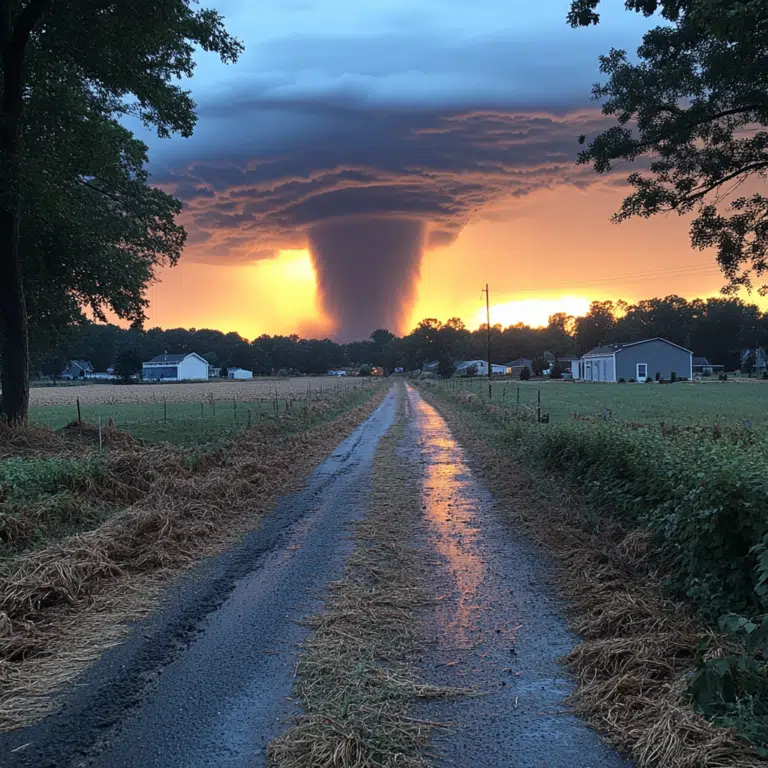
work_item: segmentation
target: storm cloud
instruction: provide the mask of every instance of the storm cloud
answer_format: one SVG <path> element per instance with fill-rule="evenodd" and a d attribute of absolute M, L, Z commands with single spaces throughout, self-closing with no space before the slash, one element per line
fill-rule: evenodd
<path fill-rule="evenodd" d="M 583 187 L 595 180 L 589 169 L 575 166 L 578 135 L 595 133 L 607 123 L 587 97 L 596 71 L 596 38 L 606 27 L 577 36 L 565 26 L 563 9 L 554 5 L 514 14 L 515 29 L 499 29 L 498 21 L 509 5 L 485 0 L 462 23 L 440 24 L 441 5 L 427 0 L 398 7 L 376 2 L 342 23 L 323 29 L 327 7 L 310 1 L 298 4 L 290 22 L 278 14 L 267 16 L 265 37 L 250 49 L 244 68 L 202 73 L 199 129 L 191 142 L 173 142 L 152 157 L 153 181 L 185 201 L 184 223 L 189 233 L 187 259 L 216 264 L 239 264 L 272 257 L 281 249 L 309 247 L 315 265 L 321 299 L 339 337 L 365 336 L 381 325 L 397 330 L 414 296 L 422 251 L 451 244 L 469 221 L 497 215 L 510 201 L 557 184 Z M 560 55 L 554 61 L 551 46 L 541 47 L 537 26 L 544 24 Z M 374 37 L 366 31 L 375 25 L 389 31 Z M 453 3 L 453 13 L 466 13 L 464 5 Z"/>

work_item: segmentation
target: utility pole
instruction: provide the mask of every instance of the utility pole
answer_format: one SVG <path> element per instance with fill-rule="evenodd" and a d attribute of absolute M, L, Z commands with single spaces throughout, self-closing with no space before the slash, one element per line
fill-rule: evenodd
<path fill-rule="evenodd" d="M 487 355 L 488 377 L 488 389 L 489 399 L 492 399 L 492 373 L 491 350 L 491 329 L 490 320 L 489 297 L 489 287 L 487 283 L 484 289 L 486 300 L 487 332 Z"/>

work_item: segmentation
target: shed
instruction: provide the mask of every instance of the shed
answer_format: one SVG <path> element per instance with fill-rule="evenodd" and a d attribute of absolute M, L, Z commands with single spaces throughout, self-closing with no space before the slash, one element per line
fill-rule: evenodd
<path fill-rule="evenodd" d="M 469 360 L 467 361 L 460 361 L 456 363 L 456 375 L 462 376 L 466 376 L 468 369 L 474 367 L 476 376 L 488 376 L 488 363 L 484 360 Z M 492 375 L 506 375 L 510 372 L 508 366 L 492 363 Z"/>
<path fill-rule="evenodd" d="M 572 364 L 574 378 L 590 381 L 615 382 L 621 379 L 643 382 L 647 379 L 671 379 L 673 372 L 677 378 L 693 378 L 693 357 L 691 351 L 665 339 L 655 338 L 634 342 L 595 347 Z"/>
<path fill-rule="evenodd" d="M 166 353 L 157 356 L 142 364 L 142 376 L 145 380 L 160 381 L 209 380 L 209 365 L 207 360 L 194 353 L 170 354 Z"/>
<path fill-rule="evenodd" d="M 712 364 L 706 357 L 700 356 L 693 356 L 692 361 L 693 375 L 700 375 L 707 376 L 724 369 L 724 365 Z"/>
<path fill-rule="evenodd" d="M 237 380 L 247 380 L 253 378 L 253 372 L 248 370 L 235 367 L 228 369 L 228 379 Z"/>

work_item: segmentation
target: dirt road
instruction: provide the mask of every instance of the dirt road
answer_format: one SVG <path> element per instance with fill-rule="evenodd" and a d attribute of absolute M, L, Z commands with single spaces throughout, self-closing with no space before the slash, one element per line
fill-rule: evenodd
<path fill-rule="evenodd" d="M 66 697 L 64 708 L 34 726 L 0 736 L 0 762 L 3 766 L 145 768 L 264 767 L 266 744 L 283 730 L 293 707 L 288 700 L 298 648 L 308 632 L 298 621 L 321 609 L 327 583 L 339 577 L 350 548 L 349 527 L 365 513 L 376 446 L 394 420 L 398 393 L 393 389 L 378 410 L 317 469 L 302 492 L 284 498 L 264 523 L 233 551 L 198 568 L 170 594 L 166 610 L 136 627 L 128 641 L 107 653 Z M 418 462 L 423 480 L 423 515 L 412 540 L 430 564 L 430 584 L 438 602 L 421 617 L 436 639 L 424 652 L 424 676 L 432 682 L 481 688 L 488 695 L 440 702 L 422 706 L 428 718 L 454 722 L 440 742 L 444 766 L 614 768 L 626 765 L 562 703 L 571 687 L 556 659 L 574 645 L 576 639 L 566 631 L 542 555 L 496 517 L 491 496 L 475 479 L 443 419 L 412 390 L 403 388 L 408 424 L 398 448 L 403 461 Z"/>

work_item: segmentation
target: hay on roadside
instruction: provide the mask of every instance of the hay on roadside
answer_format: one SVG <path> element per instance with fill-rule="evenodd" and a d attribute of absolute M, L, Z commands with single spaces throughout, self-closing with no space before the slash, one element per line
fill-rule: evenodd
<path fill-rule="evenodd" d="M 264 514 L 273 498 L 297 482 L 301 475 L 374 409 L 379 396 L 317 427 L 273 439 L 274 424 L 268 433 L 258 427 L 237 438 L 228 449 L 209 454 L 191 464 L 180 450 L 167 446 L 136 446 L 108 453 L 106 481 L 94 484 L 93 493 L 130 505 L 95 528 L 6 561 L 0 572 L 0 701 L 13 701 L 13 707 L 0 706 L 0 731 L 33 721 L 56 706 L 51 696 L 57 686 L 70 680 L 121 635 L 120 622 L 151 605 L 153 590 L 139 596 L 130 588 L 133 582 L 163 583 L 204 555 L 218 551 L 247 530 Z M 87 634 L 79 631 L 80 624 L 91 628 Z M 73 643 L 62 643 L 62 637 L 73 638 Z"/>

